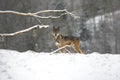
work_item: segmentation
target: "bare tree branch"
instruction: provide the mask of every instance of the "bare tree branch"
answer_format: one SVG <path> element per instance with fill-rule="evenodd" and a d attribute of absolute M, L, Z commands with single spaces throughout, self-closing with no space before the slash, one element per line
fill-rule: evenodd
<path fill-rule="evenodd" d="M 70 45 L 66 45 L 62 47 L 57 49 L 57 50 L 51 52 L 50 54 L 56 53 L 57 52 L 61 50 L 66 48 L 67 47 L 72 47 Z M 70 51 L 68 49 L 67 51 L 70 53 Z"/>
<path fill-rule="evenodd" d="M 24 16 L 33 16 L 33 13 L 25 13 L 14 11 L 7 10 L 5 11 L 0 11 L 0 14 L 12 14 Z"/>
<path fill-rule="evenodd" d="M 32 14 L 38 15 L 36 14 L 46 13 L 55 12 L 53 13 L 58 12 L 66 12 L 66 9 L 62 10 L 47 10 L 39 11 Z"/>
<path fill-rule="evenodd" d="M 74 18 L 77 19 L 75 18 L 79 18 L 81 17 L 77 16 L 74 14 L 70 12 L 65 9 L 63 10 L 46 10 L 40 11 L 33 13 L 25 13 L 14 11 L 7 10 L 5 11 L 0 11 L 0 14 L 11 14 L 23 16 L 28 16 L 35 17 L 43 19 L 49 19 L 53 18 L 53 19 L 62 17 L 64 15 L 69 15 Z M 51 12 L 55 13 L 58 12 L 63 12 L 61 15 L 57 16 L 49 15 L 51 16 L 39 16 L 39 14 L 46 13 L 50 13 Z"/>
<path fill-rule="evenodd" d="M 50 26 L 48 25 L 37 25 L 33 26 L 27 29 L 22 30 L 12 33 L 10 33 L 0 34 L 0 36 L 5 36 L 3 37 L 8 36 L 13 36 L 17 35 L 30 31 L 38 28 L 39 29 L 44 28 L 48 28 Z"/>

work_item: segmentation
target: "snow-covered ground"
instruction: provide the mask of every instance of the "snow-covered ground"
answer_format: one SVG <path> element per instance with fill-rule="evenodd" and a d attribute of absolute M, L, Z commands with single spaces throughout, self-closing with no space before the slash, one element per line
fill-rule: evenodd
<path fill-rule="evenodd" d="M 48 53 L 37 53 L 30 51 L 20 53 L 20 52 L 10 50 L 6 50 L 0 49 L 0 80 L 120 80 L 120 55 L 104 54 L 100 54 L 95 52 L 90 54 L 68 54 L 55 54 L 51 55 Z"/>

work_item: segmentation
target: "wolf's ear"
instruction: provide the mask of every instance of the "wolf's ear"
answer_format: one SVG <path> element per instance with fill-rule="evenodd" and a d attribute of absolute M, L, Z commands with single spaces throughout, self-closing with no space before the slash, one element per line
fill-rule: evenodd
<path fill-rule="evenodd" d="M 56 29 L 54 25 L 53 28 L 54 31 Z"/>
<path fill-rule="evenodd" d="M 60 30 L 60 26 L 58 26 L 57 29 Z"/>

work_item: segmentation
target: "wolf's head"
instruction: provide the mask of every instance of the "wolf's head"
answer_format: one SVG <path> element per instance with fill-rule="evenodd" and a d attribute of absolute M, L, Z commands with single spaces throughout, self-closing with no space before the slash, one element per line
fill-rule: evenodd
<path fill-rule="evenodd" d="M 57 27 L 53 26 L 53 35 L 56 40 L 60 35 L 60 31 L 59 27 Z"/>

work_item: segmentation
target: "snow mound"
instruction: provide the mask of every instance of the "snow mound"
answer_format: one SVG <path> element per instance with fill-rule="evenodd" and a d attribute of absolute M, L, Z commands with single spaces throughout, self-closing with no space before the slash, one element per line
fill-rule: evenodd
<path fill-rule="evenodd" d="M 23 53 L 19 52 L 10 50 L 6 50 L 0 49 L 0 80 L 119 80 L 120 78 L 120 70 L 119 72 L 120 64 L 120 55 L 104 54 L 100 54 L 96 52 L 89 54 L 67 54 L 56 54 L 51 55 L 48 53 L 43 53 L 45 52 L 39 53 L 37 53 L 32 51 L 22 52 Z"/>

